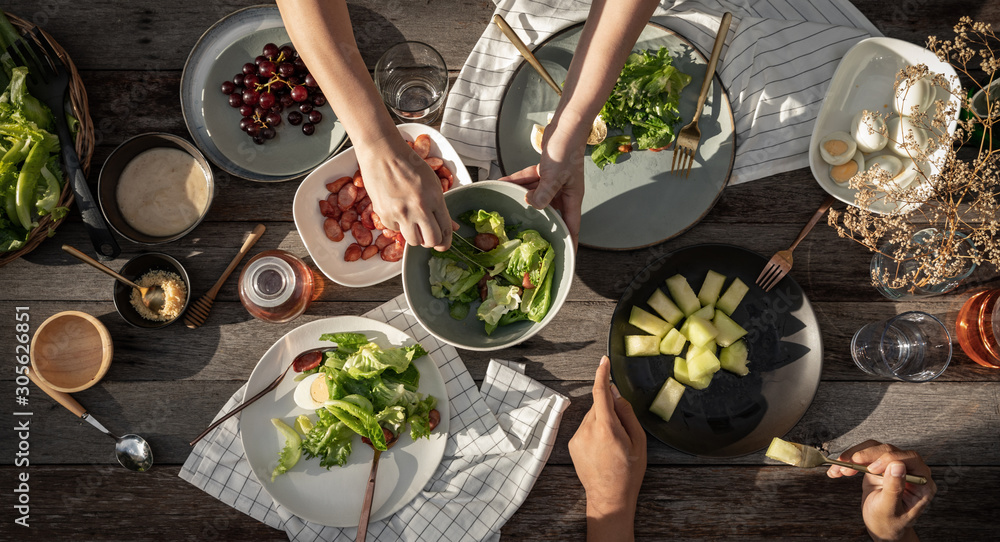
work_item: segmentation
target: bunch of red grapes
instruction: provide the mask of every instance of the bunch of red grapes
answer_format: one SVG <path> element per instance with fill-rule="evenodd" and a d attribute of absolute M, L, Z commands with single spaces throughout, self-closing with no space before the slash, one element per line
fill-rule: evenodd
<path fill-rule="evenodd" d="M 241 115 L 240 128 L 258 145 L 277 136 L 275 128 L 283 122 L 282 113 L 287 111 L 287 123 L 293 126 L 301 126 L 302 133 L 309 136 L 316 132 L 316 124 L 322 121 L 323 114 L 315 108 L 325 105 L 326 99 L 307 67 L 293 47 L 287 45 L 279 47 L 271 42 L 263 47 L 262 54 L 244 65 L 241 72 L 221 84 L 221 92 L 228 97 L 228 102 L 231 107 L 239 109 Z"/>

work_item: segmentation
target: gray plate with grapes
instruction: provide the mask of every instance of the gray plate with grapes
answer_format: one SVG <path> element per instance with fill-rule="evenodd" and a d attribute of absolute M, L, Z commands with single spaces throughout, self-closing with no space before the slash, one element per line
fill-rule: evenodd
<path fill-rule="evenodd" d="M 194 142 L 210 161 L 228 173 L 254 181 L 275 182 L 301 177 L 332 155 L 346 140 L 346 132 L 317 88 L 304 86 L 304 72 L 275 73 L 282 79 L 297 78 L 301 90 L 270 88 L 255 90 L 257 99 L 250 99 L 252 113 L 245 116 L 239 105 L 247 105 L 243 91 L 252 87 L 240 85 L 234 79 L 248 62 L 258 68 L 250 72 L 259 79 L 270 72 L 259 72 L 263 64 L 255 62 L 266 44 L 291 45 L 277 8 L 273 6 L 260 6 L 239 10 L 222 19 L 206 31 L 193 48 L 184 67 L 180 90 L 183 117 Z M 258 111 L 260 97 L 269 90 L 275 105 Z M 224 81 L 229 81 L 228 90 L 236 87 L 236 92 L 224 93 Z M 233 95 L 241 96 L 236 107 L 232 105 Z M 310 129 L 305 124 L 312 125 L 311 136 L 304 133 Z M 280 108 L 282 94 L 288 97 Z M 306 99 L 288 101 L 292 96 Z M 301 104 L 308 104 L 304 112 Z M 253 126 L 249 131 L 243 128 Z"/>

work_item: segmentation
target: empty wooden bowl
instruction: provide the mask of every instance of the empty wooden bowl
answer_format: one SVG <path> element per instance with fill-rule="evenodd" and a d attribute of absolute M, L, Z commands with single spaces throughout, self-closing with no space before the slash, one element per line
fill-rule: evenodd
<path fill-rule="evenodd" d="M 64 311 L 51 316 L 38 327 L 31 342 L 31 369 L 37 377 L 54 389 L 68 394 L 89 388 L 100 380 L 108 370 L 113 354 L 111 337 L 106 327 L 95 317 L 81 311 Z"/>

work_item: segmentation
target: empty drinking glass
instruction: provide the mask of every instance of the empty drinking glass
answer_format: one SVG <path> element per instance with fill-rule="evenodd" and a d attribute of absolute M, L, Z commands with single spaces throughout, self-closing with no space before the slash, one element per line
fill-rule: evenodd
<path fill-rule="evenodd" d="M 852 356 L 857 366 L 866 373 L 905 381 L 918 382 L 932 380 L 941 374 L 949 364 L 952 353 L 951 337 L 946 327 L 935 317 L 926 313 L 914 311 L 898 315 L 885 321 L 867 324 L 854 335 L 851 345 Z"/>
<path fill-rule="evenodd" d="M 422 42 L 403 42 L 392 47 L 384 53 L 375 66 L 374 80 L 385 104 L 402 120 L 429 124 L 435 120 L 444 103 L 448 85 L 448 72 L 442 56 L 432 47 Z"/>

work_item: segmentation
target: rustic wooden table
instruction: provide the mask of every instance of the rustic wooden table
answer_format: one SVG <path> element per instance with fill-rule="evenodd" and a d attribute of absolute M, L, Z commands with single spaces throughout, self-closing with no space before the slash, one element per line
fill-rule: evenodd
<path fill-rule="evenodd" d="M 232 278 L 221 291 L 207 325 L 194 332 L 179 324 L 154 332 L 129 327 L 114 311 L 109 278 L 58 250 L 62 242 L 89 249 L 86 233 L 75 215 L 35 252 L 0 269 L 0 341 L 6 356 L 0 384 L 5 436 L 0 441 L 0 540 L 286 539 L 285 534 L 245 516 L 176 476 L 190 449 L 187 442 L 207 425 L 229 396 L 244 383 L 263 351 L 295 326 L 320 318 L 364 313 L 402 292 L 399 278 L 374 287 L 350 289 L 325 281 L 322 295 L 302 318 L 280 326 L 254 320 L 240 305 Z M 835 453 L 870 437 L 920 451 L 932 467 L 939 494 L 916 528 L 928 539 L 984 539 L 996 536 L 994 514 L 1000 502 L 1000 372 L 975 365 L 956 347 L 951 367 L 933 383 L 907 384 L 866 377 L 854 366 L 847 349 L 852 335 L 861 325 L 907 310 L 925 310 L 952 325 L 958 309 L 974 289 L 998 286 L 996 269 L 980 269 L 958 293 L 911 303 L 892 303 L 875 292 L 866 279 L 870 254 L 821 223 L 798 248 L 792 273 L 815 306 L 825 351 L 822 381 L 814 402 L 788 437 Z M 674 249 L 705 242 L 731 242 L 768 255 L 787 246 L 825 195 L 805 168 L 727 189 L 707 217 L 684 236 L 648 249 L 617 253 L 581 249 L 570 297 L 557 318 L 535 338 L 498 355 L 528 363 L 528 374 L 571 398 L 552 457 L 527 500 L 502 531 L 505 539 L 583 539 L 585 497 L 568 456 L 567 442 L 590 405 L 591 379 L 598 360 L 605 351 L 608 323 L 617 300 L 633 275 L 656 257 Z M 188 138 L 178 103 L 178 85 L 186 56 L 203 31 L 228 13 L 255 2 L 247 0 L 154 2 L 113 0 L 65 1 L 7 0 L 2 8 L 44 26 L 73 56 L 89 92 L 98 145 L 89 178 L 94 187 L 102 160 L 124 139 L 143 132 L 168 132 Z M 859 512 L 860 479 L 828 480 L 820 470 L 798 470 L 766 463 L 762 452 L 730 460 L 707 460 L 686 455 L 650 439 L 649 465 L 639 499 L 636 533 L 639 539 L 753 539 L 808 538 L 861 539 L 866 536 Z M 113 431 L 146 435 L 157 455 L 153 471 L 137 475 L 115 465 L 108 440 L 32 387 L 30 433 L 26 441 L 10 430 L 15 422 L 14 307 L 29 307 L 32 329 L 55 312 L 74 309 L 94 314 L 110 329 L 116 349 L 113 364 L 101 384 L 74 396 Z M 160 248 L 183 261 L 199 295 L 214 282 L 254 223 L 263 222 L 269 228 L 253 252 L 277 248 L 308 256 L 292 222 L 291 204 L 297 183 L 258 184 L 217 172 L 219 183 L 211 214 L 190 236 Z M 442 52 L 449 66 L 459 68 L 493 13 L 489 0 L 430 0 L 407 3 L 352 1 L 352 15 L 366 59 L 372 64 L 386 47 L 403 39 L 427 41 Z M 963 0 L 906 2 L 896 6 L 875 0 L 858 0 L 856 4 L 886 35 L 920 43 L 930 34 L 945 34 L 961 14 L 1000 23 L 1000 3 Z M 14 524 L 21 472 L 29 476 L 30 528 Z M 484 376 L 489 354 L 460 352 L 475 379 Z M 125 241 L 115 267 L 145 248 Z"/>

